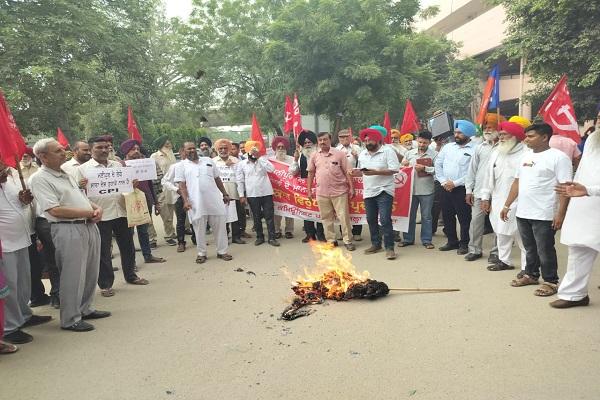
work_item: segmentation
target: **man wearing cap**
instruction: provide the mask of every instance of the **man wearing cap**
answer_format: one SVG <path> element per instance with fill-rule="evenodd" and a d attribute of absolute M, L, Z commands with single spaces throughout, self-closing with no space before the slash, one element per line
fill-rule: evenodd
<path fill-rule="evenodd" d="M 517 228 L 516 215 L 512 213 L 507 221 L 500 220 L 500 213 L 510 191 L 511 186 L 524 154 L 527 150 L 526 146 L 522 143 L 525 138 L 525 131 L 521 126 L 513 122 L 500 122 L 499 127 L 499 143 L 494 148 L 490 156 L 489 165 L 480 190 L 481 196 L 481 206 L 482 212 L 489 214 L 490 221 L 496 236 L 498 258 L 497 262 L 491 262 L 487 269 L 493 271 L 511 270 L 515 268 L 511 259 L 511 254 L 514 241 L 521 250 L 521 270 L 525 269 L 526 261 L 525 256 L 526 252 Z"/>
<path fill-rule="evenodd" d="M 198 144 L 199 146 L 198 153 L 200 157 L 210 157 L 211 155 L 212 142 L 209 138 L 205 137 L 202 137 L 198 139 Z"/>
<path fill-rule="evenodd" d="M 162 263 L 166 261 L 164 258 L 154 256 L 151 251 L 149 231 L 148 231 L 150 224 L 143 224 L 135 227 L 137 231 L 138 238 L 145 263 Z M 154 205 L 157 214 L 161 211 L 160 206 L 158 205 L 152 182 L 153 181 L 148 180 L 144 181 L 135 181 L 134 188 L 141 190 L 144 194 L 146 199 L 148 209 L 151 214 Z M 120 149 L 125 161 L 144 158 L 141 152 L 141 143 L 134 139 L 128 139 L 121 144 Z M 134 228 L 131 228 L 131 234 L 133 235 Z"/>
<path fill-rule="evenodd" d="M 171 190 L 162 190 L 158 196 L 158 203 L 160 212 L 160 216 L 163 222 L 164 232 L 164 237 L 167 244 L 172 245 L 176 245 L 176 235 L 173 223 L 173 216 L 175 208 L 176 196 Z M 154 141 L 153 146 L 158 149 L 149 157 L 155 160 L 162 176 L 166 174 L 171 166 L 177 161 L 173 152 L 173 147 L 171 142 L 166 135 L 162 135 Z"/>
<path fill-rule="evenodd" d="M 254 222 L 254 226 L 257 237 L 255 243 L 256 246 L 263 244 L 265 240 L 262 223 L 263 217 L 267 225 L 268 235 L 268 243 L 273 246 L 281 246 L 275 236 L 274 214 L 273 189 L 267 173 L 275 170 L 273 165 L 267 160 L 266 156 L 261 156 L 262 147 L 260 143 L 256 141 L 246 141 L 245 146 L 245 150 L 248 157 L 247 159 L 240 161 L 236 171 L 238 191 L 242 205 L 248 202 L 251 209 Z"/>
<path fill-rule="evenodd" d="M 335 149 L 342 151 L 346 154 L 347 160 L 348 171 L 352 171 L 353 169 L 357 167 L 358 161 L 358 156 L 362 149 L 358 145 L 351 143 L 352 137 L 350 130 L 345 129 L 338 132 L 339 143 Z M 353 241 L 362 241 L 362 225 L 353 225 L 352 228 Z"/>
<path fill-rule="evenodd" d="M 184 147 L 186 158 L 175 170 L 175 176 L 174 180 L 179 186 L 180 193 L 183 200 L 183 207 L 188 213 L 188 217 L 194 228 L 196 238 L 197 254 L 196 263 L 201 264 L 207 261 L 206 227 L 209 222 L 213 231 L 218 258 L 228 262 L 234 258 L 228 254 L 228 241 L 226 229 L 226 219 L 227 214 L 226 207 L 230 200 L 229 196 L 219 176 L 220 171 L 212 159 L 205 157 L 199 157 L 194 142 L 185 142 Z"/>
<path fill-rule="evenodd" d="M 315 146 L 317 142 L 317 137 L 312 131 L 304 130 L 298 135 L 298 144 L 294 156 L 294 161 L 288 171 L 295 176 L 299 175 L 299 177 L 304 179 L 308 178 L 308 172 L 307 168 L 310 157 L 314 154 L 316 150 Z M 326 241 L 322 223 L 304 220 L 304 229 L 306 236 L 302 240 L 303 244 L 313 240 Z"/>
<path fill-rule="evenodd" d="M 363 196 L 371 238 L 371 247 L 365 250 L 365 254 L 372 254 L 382 250 L 380 230 L 380 223 L 383 230 L 383 240 L 387 259 L 392 260 L 396 258 L 394 250 L 394 237 L 391 216 L 395 192 L 395 180 L 394 175 L 399 171 L 400 165 L 396 152 L 389 146 L 383 145 L 383 135 L 378 129 L 368 128 L 360 132 L 361 141 L 366 144 L 366 149 L 360 153 L 357 168 L 361 169 L 363 177 Z"/>
<path fill-rule="evenodd" d="M 476 126 L 468 120 L 456 120 L 454 124 L 454 143 L 449 143 L 442 148 L 435 161 L 435 174 L 443 189 L 441 202 L 445 233 L 449 241 L 438 249 L 441 251 L 457 250 L 458 255 L 464 255 L 468 253 L 469 233 L 471 218 L 471 207 L 467 204 L 465 182 L 475 145 L 469 141 L 476 133 Z M 457 217 L 460 225 L 460 240 L 456 231 L 456 221 Z"/>
<path fill-rule="evenodd" d="M 486 223 L 486 213 L 483 212 L 481 206 L 481 192 L 485 178 L 489 170 L 489 159 L 492 151 L 498 142 L 498 114 L 488 113 L 485 118 L 484 126 L 483 139 L 474 149 L 472 157 L 465 182 L 466 194 L 466 202 L 471 208 L 471 220 L 469 233 L 470 237 L 469 247 L 469 251 L 465 258 L 466 261 L 474 261 L 482 257 L 482 245 L 485 225 Z M 496 245 L 494 245 L 487 260 L 492 264 L 496 264 L 498 258 Z M 505 121 L 504 117 L 500 115 L 500 121 Z M 497 242 L 494 237 L 493 243 Z"/>
<path fill-rule="evenodd" d="M 31 228 L 29 208 L 33 198 L 29 189 L 23 190 L 16 170 L 7 166 L 0 159 L 0 240 L 2 244 L 2 258 L 0 262 L 0 269 L 6 280 L 9 291 L 4 303 L 4 314 L 5 318 L 4 333 L 4 340 L 14 344 L 28 343 L 33 340 L 32 336 L 20 329 L 49 322 L 52 317 L 34 315 L 28 304 L 30 299 L 31 289 L 30 262 L 28 249 L 31 244 Z"/>
<path fill-rule="evenodd" d="M 93 304 L 96 283 L 100 261 L 101 240 L 97 224 L 102 218 L 103 210 L 84 195 L 73 178 L 60 168 L 65 160 L 65 152 L 61 145 L 53 139 L 42 139 L 35 144 L 34 148 L 36 155 L 44 165 L 37 174 L 32 177 L 32 189 L 39 204 L 51 225 L 51 234 L 55 249 L 56 262 L 60 271 L 60 317 L 62 329 L 78 332 L 90 331 L 95 328 L 85 320 L 110 317 L 110 312 L 95 310 Z M 106 145 L 106 157 L 109 151 Z"/>
<path fill-rule="evenodd" d="M 288 155 L 287 153 L 289 149 L 289 139 L 284 136 L 277 136 L 273 138 L 271 145 L 275 153 L 274 160 L 285 164 L 289 168 L 294 161 L 293 157 Z M 293 238 L 294 224 L 294 219 L 290 217 L 285 217 L 285 225 L 284 230 L 286 239 L 290 239 Z M 279 215 L 275 215 L 274 218 L 276 240 L 282 238 L 281 225 L 282 221 L 284 218 Z"/>
<path fill-rule="evenodd" d="M 545 123 L 531 125 L 526 131 L 526 144 L 533 151 L 525 152 L 516 173 L 511 188 L 500 215 L 500 219 L 507 222 L 510 214 L 515 213 L 519 232 L 526 252 L 526 271 L 511 282 L 511 286 L 518 287 L 529 285 L 537 285 L 540 275 L 545 280 L 533 294 L 537 296 L 551 296 L 557 292 L 559 278 L 554 235 L 562 226 L 569 200 L 566 196 L 557 195 L 555 189 L 556 185 L 572 181 L 572 163 L 562 151 L 550 148 L 549 141 L 553 133 L 551 126 Z M 513 202 L 518 199 L 518 203 L 514 211 Z"/>
<path fill-rule="evenodd" d="M 351 238 L 351 226 L 349 214 L 349 200 L 354 197 L 353 179 L 348 173 L 346 154 L 331 147 L 331 138 L 329 132 L 321 132 L 317 137 L 319 149 L 309 160 L 307 186 L 308 198 L 312 200 L 312 184 L 315 177 L 317 181 L 316 197 L 324 227 L 327 242 L 337 245 L 334 223 L 336 216 L 341 224 L 343 241 L 347 250 L 354 252 L 355 248 Z"/>
<path fill-rule="evenodd" d="M 219 171 L 219 176 L 229 196 L 230 200 L 235 202 L 237 216 L 237 220 L 229 224 L 231 228 L 232 243 L 241 244 L 247 244 L 241 237 L 242 231 L 242 221 L 244 226 L 246 217 L 244 207 L 240 201 L 240 197 L 237 190 L 237 184 L 236 169 L 239 162 L 238 158 L 230 155 L 231 151 L 231 141 L 227 139 L 218 139 L 215 143 L 215 148 L 218 154 L 213 160 Z"/>
<path fill-rule="evenodd" d="M 34 173 L 38 171 L 38 166 L 33 160 L 34 155 L 32 147 L 26 147 L 26 150 L 22 157 L 20 164 L 23 178 L 26 182 Z"/>
<path fill-rule="evenodd" d="M 121 193 L 115 193 L 102 196 L 88 196 L 89 199 L 103 210 L 98 226 L 101 238 L 100 261 L 100 268 L 98 278 L 98 285 L 101 290 L 101 295 L 105 297 L 112 297 L 115 293 L 113 288 L 114 280 L 111 251 L 112 237 L 114 233 L 119 250 L 124 277 L 127 283 L 137 285 L 148 285 L 148 280 L 138 277 L 135 271 L 135 249 L 132 235 L 128 225 L 124 198 Z M 121 162 L 109 160 L 110 144 L 104 136 L 90 138 L 89 143 L 91 147 L 92 158 L 77 169 L 77 181 L 82 189 L 86 189 L 88 181 L 85 174 L 91 170 L 101 168 L 118 168 L 122 166 Z"/>
<path fill-rule="evenodd" d="M 72 148 L 73 152 L 73 157 L 61 165 L 61 169 L 76 179 L 76 169 L 82 164 L 90 160 L 91 156 L 90 146 L 87 142 L 83 141 L 78 141 L 74 143 Z"/>

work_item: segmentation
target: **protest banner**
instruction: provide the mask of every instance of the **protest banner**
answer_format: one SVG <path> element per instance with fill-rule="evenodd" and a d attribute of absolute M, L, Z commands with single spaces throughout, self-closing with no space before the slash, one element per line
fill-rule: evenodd
<path fill-rule="evenodd" d="M 126 166 L 133 168 L 131 175 L 132 179 L 136 179 L 140 181 L 151 180 L 156 180 L 157 178 L 156 161 L 151 158 L 146 158 L 140 159 L 125 160 Z"/>
<path fill-rule="evenodd" d="M 292 176 L 288 171 L 288 165 L 274 160 L 270 160 L 276 170 L 269 174 L 274 193 L 273 198 L 275 215 L 313 221 L 321 221 L 316 197 L 311 200 L 307 199 L 307 192 L 306 179 Z M 395 176 L 395 195 L 392 212 L 392 221 L 394 230 L 404 232 L 408 230 L 410 207 L 412 196 L 413 167 L 403 167 Z M 353 225 L 367 224 L 365 208 L 363 198 L 363 190 L 362 177 L 354 177 L 355 197 L 350 200 L 350 220 Z"/>
<path fill-rule="evenodd" d="M 87 196 L 107 196 L 122 193 L 132 192 L 133 190 L 132 182 L 133 180 L 131 176 L 132 170 L 128 167 L 118 167 L 114 168 L 95 168 L 87 169 L 85 173 L 88 180 L 87 189 Z"/>

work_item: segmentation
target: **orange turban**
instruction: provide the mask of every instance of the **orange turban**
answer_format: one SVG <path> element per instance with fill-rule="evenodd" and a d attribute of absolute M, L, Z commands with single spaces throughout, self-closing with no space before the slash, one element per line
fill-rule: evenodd
<path fill-rule="evenodd" d="M 251 153 L 253 148 L 257 148 L 260 153 L 263 150 L 261 145 L 260 142 L 256 141 L 246 141 L 244 147 L 246 153 Z"/>
<path fill-rule="evenodd" d="M 498 114 L 496 113 L 487 113 L 485 117 L 484 126 L 484 127 L 488 125 L 493 127 L 492 128 L 496 130 L 497 130 L 499 122 L 503 122 L 507 120 L 504 116 L 500 115 L 500 120 L 498 120 Z"/>
<path fill-rule="evenodd" d="M 232 142 L 228 139 L 223 138 L 219 139 L 215 142 L 214 147 L 216 149 L 221 146 L 221 145 L 226 144 L 228 149 L 231 149 Z"/>
<path fill-rule="evenodd" d="M 391 129 L 391 137 L 400 139 L 401 135 L 401 132 L 399 130 L 395 129 Z"/>
<path fill-rule="evenodd" d="M 408 133 L 403 135 L 400 138 L 400 142 L 402 143 L 406 141 L 411 141 L 415 138 L 414 137 L 412 134 Z"/>

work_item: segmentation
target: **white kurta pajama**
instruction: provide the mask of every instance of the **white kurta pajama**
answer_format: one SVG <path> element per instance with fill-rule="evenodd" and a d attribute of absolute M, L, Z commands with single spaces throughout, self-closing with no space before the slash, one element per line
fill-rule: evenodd
<path fill-rule="evenodd" d="M 515 147 L 506 154 L 502 154 L 497 147 L 494 149 L 489 158 L 489 167 L 481 192 L 482 200 L 491 200 L 491 207 L 489 216 L 491 224 L 497 237 L 498 254 L 499 260 L 508 265 L 512 266 L 511 255 L 512 248 L 515 240 L 521 251 L 521 269 L 524 270 L 526 265 L 526 252 L 522 243 L 520 235 L 518 231 L 515 212 L 509 213 L 509 219 L 505 222 L 500 218 L 500 214 L 510 191 L 517 170 L 525 152 L 529 151 L 523 143 L 518 143 Z M 516 209 L 518 198 L 511 206 Z"/>
<path fill-rule="evenodd" d="M 561 232 L 561 243 L 567 245 L 569 250 L 567 271 L 558 290 L 558 298 L 563 300 L 576 301 L 583 299 L 588 293 L 587 287 L 593 266 L 600 250 L 600 142 L 597 136 L 599 132 L 594 132 L 587 140 L 583 155 L 575 176 L 574 181 L 583 184 L 587 189 L 589 196 L 571 198 Z"/>
<path fill-rule="evenodd" d="M 192 207 L 188 212 L 188 217 L 195 231 L 198 256 L 207 256 L 206 230 L 207 222 L 212 228 L 218 255 L 227 254 L 228 246 L 226 227 L 226 207 L 223 201 L 223 195 L 216 185 L 215 178 L 219 177 L 219 169 L 215 164 L 213 160 L 207 157 L 200 157 L 197 163 L 187 160 L 182 161 L 180 167 L 175 170 L 175 182 L 186 182 L 189 201 Z"/>

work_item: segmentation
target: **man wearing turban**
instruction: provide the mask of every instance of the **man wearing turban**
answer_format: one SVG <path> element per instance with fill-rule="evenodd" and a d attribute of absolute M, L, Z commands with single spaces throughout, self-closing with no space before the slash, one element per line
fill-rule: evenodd
<path fill-rule="evenodd" d="M 525 270 L 525 251 L 517 227 L 516 217 L 513 213 L 506 222 L 500 218 L 500 214 L 510 191 L 511 186 L 523 156 L 527 149 L 523 142 L 525 138 L 525 131 L 521 126 L 513 122 L 501 122 L 498 129 L 499 142 L 493 149 L 489 158 L 489 162 L 480 192 L 481 196 L 481 208 L 482 212 L 489 214 L 490 221 L 496 236 L 498 260 L 490 263 L 487 270 L 494 271 L 510 270 L 515 269 L 511 260 L 511 253 L 515 241 L 521 250 L 521 270 Z"/>
<path fill-rule="evenodd" d="M 205 137 L 202 137 L 198 139 L 199 148 L 198 152 L 200 157 L 209 157 L 211 156 L 211 152 L 212 142 L 209 138 Z"/>
<path fill-rule="evenodd" d="M 471 208 L 472 219 L 471 219 L 469 235 L 470 233 L 469 251 L 465 258 L 466 261 L 474 261 L 482 257 L 482 246 L 485 224 L 486 226 L 486 215 L 481 208 L 481 192 L 486 174 L 489 169 L 488 162 L 493 149 L 496 145 L 498 141 L 498 115 L 494 113 L 487 113 L 484 125 L 483 140 L 475 147 L 469 167 L 465 182 L 466 194 L 466 202 Z M 495 244 L 489 254 L 488 260 L 491 264 L 495 264 L 498 258 Z M 506 120 L 501 115 L 499 120 Z M 497 242 L 493 239 L 493 243 Z"/>
<path fill-rule="evenodd" d="M 288 155 L 287 152 L 289 149 L 289 139 L 284 136 L 275 136 L 272 141 L 271 146 L 275 153 L 274 160 L 282 163 L 287 166 L 288 170 L 294 161 L 293 157 Z M 286 239 L 290 239 L 293 238 L 294 224 L 294 219 L 290 217 L 285 217 L 285 225 L 284 230 Z M 275 233 L 276 239 L 282 238 L 281 225 L 283 218 L 281 215 L 274 215 Z"/>
<path fill-rule="evenodd" d="M 298 137 L 298 142 L 296 150 L 294 154 L 294 161 L 288 171 L 293 175 L 304 179 L 308 178 L 308 171 L 307 169 L 310 158 L 316 151 L 317 138 L 314 132 L 306 130 L 303 130 Z M 322 223 L 318 223 L 304 220 L 304 229 L 306 236 L 302 240 L 303 243 L 307 243 L 311 240 L 317 240 L 325 242 L 326 240 Z"/>
<path fill-rule="evenodd" d="M 22 157 L 20 164 L 23 178 L 26 182 L 34 173 L 38 171 L 38 166 L 33 160 L 34 156 L 33 153 L 33 149 L 30 147 L 26 147 L 26 150 Z"/>
<path fill-rule="evenodd" d="M 444 230 L 448 240 L 446 244 L 438 249 L 442 251 L 457 250 L 458 255 L 464 255 L 468 253 L 469 235 L 469 230 L 471 219 L 471 207 L 466 201 L 466 193 L 465 182 L 474 149 L 471 139 L 476 133 L 476 127 L 472 122 L 465 120 L 455 120 L 454 125 L 454 143 L 449 143 L 442 148 L 435 161 L 435 174 L 443 189 L 441 202 L 444 225 Z M 456 228 L 456 221 L 457 217 L 460 225 L 460 240 L 457 235 Z"/>
<path fill-rule="evenodd" d="M 158 193 L 158 203 L 160 211 L 160 216 L 163 222 L 164 230 L 164 238 L 167 244 L 173 246 L 177 244 L 176 240 L 177 236 L 175 230 L 173 222 L 173 217 L 175 209 L 175 203 L 177 199 L 176 194 L 169 190 L 166 190 L 160 186 L 160 193 Z M 162 135 L 155 140 L 153 144 L 158 150 L 149 156 L 156 161 L 160 180 L 169 170 L 170 166 L 177 162 L 173 150 L 173 146 L 167 135 Z M 156 235 L 155 231 L 151 238 L 155 240 Z"/>

